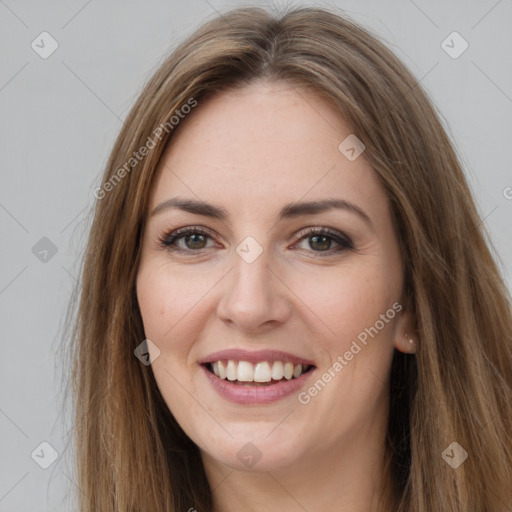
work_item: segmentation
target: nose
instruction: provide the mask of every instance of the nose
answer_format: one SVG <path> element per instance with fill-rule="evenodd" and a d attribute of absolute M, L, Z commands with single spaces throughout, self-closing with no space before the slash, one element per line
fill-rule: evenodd
<path fill-rule="evenodd" d="M 233 268 L 224 281 L 224 287 L 217 308 L 218 317 L 225 323 L 247 333 L 261 333 L 285 323 L 291 314 L 292 306 L 290 298 L 290 291 L 278 274 L 269 264 L 266 252 L 263 252 L 254 262 L 248 263 L 236 254 Z"/>

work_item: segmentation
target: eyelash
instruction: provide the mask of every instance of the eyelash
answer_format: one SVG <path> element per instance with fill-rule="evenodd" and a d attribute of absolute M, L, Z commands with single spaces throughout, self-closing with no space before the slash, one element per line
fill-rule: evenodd
<path fill-rule="evenodd" d="M 353 242 L 345 235 L 329 228 L 321 227 L 323 228 L 308 228 L 299 233 L 299 239 L 294 245 L 299 244 L 302 240 L 316 236 L 323 236 L 328 238 L 335 242 L 340 247 L 324 251 L 307 251 L 316 254 L 315 257 L 323 257 L 330 256 L 348 250 L 354 250 Z M 172 252 L 182 254 L 190 254 L 194 253 L 199 254 L 206 248 L 196 250 L 190 249 L 184 249 L 177 247 L 176 242 L 190 235 L 201 235 L 209 238 L 213 238 L 210 233 L 199 227 L 189 226 L 191 227 L 180 228 L 174 231 L 165 234 L 159 238 L 160 245 L 164 248 Z"/>

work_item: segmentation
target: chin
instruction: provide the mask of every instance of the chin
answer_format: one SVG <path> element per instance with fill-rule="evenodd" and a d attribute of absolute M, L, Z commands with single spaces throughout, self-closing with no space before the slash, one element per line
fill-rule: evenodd
<path fill-rule="evenodd" d="M 291 439 L 289 435 L 277 435 L 271 440 L 264 437 L 268 435 L 268 429 L 260 438 L 256 438 L 257 433 L 253 426 L 248 425 L 248 435 L 251 429 L 254 436 L 247 435 L 244 439 L 236 437 L 232 440 L 216 445 L 214 449 L 210 445 L 206 451 L 202 450 L 209 459 L 225 465 L 234 470 L 240 471 L 263 472 L 284 470 L 295 464 L 302 450 L 300 446 L 303 442 L 298 439 Z"/>

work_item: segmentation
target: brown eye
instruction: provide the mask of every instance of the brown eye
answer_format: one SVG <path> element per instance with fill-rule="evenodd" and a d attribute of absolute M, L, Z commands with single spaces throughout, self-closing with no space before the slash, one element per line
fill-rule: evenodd
<path fill-rule="evenodd" d="M 199 234 L 193 234 L 191 235 L 182 237 L 187 248 L 194 249 L 201 249 L 205 247 L 206 243 L 206 239 L 205 235 Z"/>
<path fill-rule="evenodd" d="M 190 253 L 198 252 L 211 246 L 207 246 L 208 240 L 212 238 L 210 234 L 200 229 L 188 227 L 176 230 L 166 235 L 160 239 L 161 245 L 173 252 Z"/>
<path fill-rule="evenodd" d="M 355 248 L 354 247 L 352 241 L 345 235 L 336 231 L 326 228 L 317 228 L 301 233 L 301 237 L 297 245 L 307 242 L 307 246 L 303 246 L 299 249 L 304 249 L 310 252 L 317 253 L 328 253 L 328 255 L 341 252 Z"/>
<path fill-rule="evenodd" d="M 330 250 L 330 246 L 333 241 L 330 237 L 317 235 L 315 235 L 309 238 L 309 244 L 312 249 L 316 249 L 320 251 Z"/>

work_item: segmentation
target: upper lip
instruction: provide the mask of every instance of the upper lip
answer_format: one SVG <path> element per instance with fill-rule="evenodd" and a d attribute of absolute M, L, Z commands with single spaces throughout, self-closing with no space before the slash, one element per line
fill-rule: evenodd
<path fill-rule="evenodd" d="M 290 353 L 282 351 L 268 350 L 250 351 L 242 349 L 232 348 L 214 352 L 199 360 L 199 364 L 205 364 L 215 362 L 221 360 L 228 360 L 245 361 L 255 363 L 266 361 L 271 362 L 275 361 L 290 362 L 295 365 L 299 364 L 306 365 L 315 366 L 314 362 Z"/>

